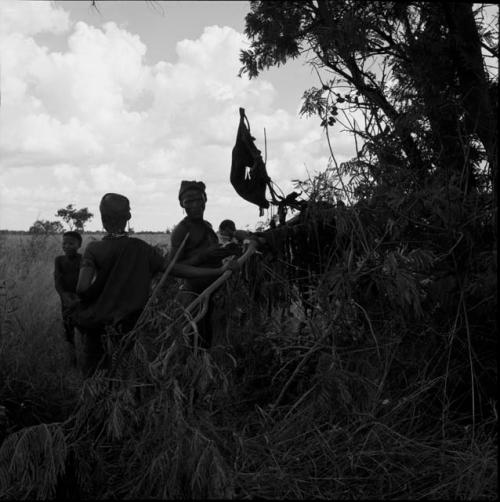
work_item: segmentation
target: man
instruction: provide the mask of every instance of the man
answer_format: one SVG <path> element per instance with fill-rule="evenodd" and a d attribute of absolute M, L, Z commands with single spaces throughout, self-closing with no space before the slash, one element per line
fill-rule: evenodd
<path fill-rule="evenodd" d="M 124 334 L 130 331 L 134 326 L 148 300 L 152 278 L 157 273 L 165 269 L 165 262 L 161 255 L 151 246 L 142 240 L 128 236 L 125 230 L 127 222 L 131 217 L 129 201 L 127 197 L 114 193 L 108 193 L 103 196 L 99 207 L 103 226 L 107 232 L 101 241 L 89 242 L 83 254 L 76 292 L 81 300 L 79 307 L 73 314 L 73 319 L 82 336 L 83 356 L 83 372 L 88 377 L 99 367 L 109 368 L 109 363 L 106 359 L 102 337 L 109 325 Z"/>
<path fill-rule="evenodd" d="M 226 263 L 222 263 L 223 258 L 235 253 L 220 246 L 217 235 L 214 231 L 211 224 L 203 218 L 207 200 L 204 182 L 182 180 L 179 192 L 179 203 L 186 213 L 186 217 L 175 226 L 171 236 L 171 249 L 169 259 L 173 258 L 187 234 L 189 236 L 175 266 L 172 270 L 172 274 L 184 279 L 176 299 L 184 306 L 187 306 L 227 269 L 235 270 L 239 267 L 236 260 L 231 260 Z M 197 324 L 201 347 L 209 348 L 212 341 L 212 332 L 211 318 L 213 306 L 210 298 L 207 313 Z"/>

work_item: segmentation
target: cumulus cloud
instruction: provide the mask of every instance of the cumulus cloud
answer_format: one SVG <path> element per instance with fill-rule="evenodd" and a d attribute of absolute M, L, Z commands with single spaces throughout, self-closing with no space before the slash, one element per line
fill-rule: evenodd
<path fill-rule="evenodd" d="M 203 179 L 209 188 L 210 198 L 207 216 L 219 221 L 227 216 L 228 207 L 246 223 L 257 220 L 257 208 L 238 198 L 229 183 L 231 155 L 239 119 L 238 108 L 245 107 L 259 146 L 263 151 L 265 127 L 268 143 L 268 172 L 275 182 L 289 188 L 291 179 L 306 177 L 305 166 L 311 171 L 325 169 L 329 151 L 316 120 L 299 119 L 295 114 L 272 106 L 278 90 L 263 77 L 252 81 L 238 77 L 240 49 L 245 40 L 242 34 L 229 27 L 208 26 L 196 40 L 183 39 L 176 44 L 176 61 L 161 61 L 151 65 L 145 63 L 146 46 L 137 35 L 110 21 L 97 28 L 80 21 L 73 24 L 64 8 L 48 2 L 2 2 L 0 9 L 1 29 L 2 93 L 0 148 L 5 169 L 2 180 L 2 213 L 0 225 L 21 228 L 29 226 L 37 215 L 27 210 L 17 226 L 9 220 L 17 207 L 26 209 L 26 199 L 32 200 L 30 208 L 37 207 L 48 211 L 47 219 L 61 206 L 61 200 L 96 210 L 101 195 L 108 191 L 123 191 L 133 202 L 136 229 L 165 229 L 183 217 L 176 200 L 180 179 Z M 67 49 L 59 51 L 50 50 L 37 42 L 34 35 L 44 31 L 67 34 Z M 21 182 L 18 170 L 31 174 L 33 181 Z M 90 227 L 99 228 L 98 217 Z"/>
<path fill-rule="evenodd" d="M 55 6 L 50 2 L 40 2 L 36 1 L 30 2 L 8 1 L 4 1 L 1 9 L 0 26 L 0 33 L 5 34 L 15 33 L 28 36 L 43 32 L 62 33 L 68 30 L 71 24 L 68 13 L 64 11 L 62 7 Z"/>

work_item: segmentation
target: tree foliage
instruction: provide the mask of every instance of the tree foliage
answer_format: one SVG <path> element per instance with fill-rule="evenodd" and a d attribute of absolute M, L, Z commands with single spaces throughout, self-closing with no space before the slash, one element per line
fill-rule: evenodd
<path fill-rule="evenodd" d="M 61 217 L 69 226 L 72 231 L 74 227 L 75 230 L 83 232 L 85 224 L 93 218 L 93 214 L 89 212 L 87 207 L 79 209 L 74 208 L 72 204 L 70 204 L 64 208 L 59 209 L 56 214 L 56 216 Z"/>
<path fill-rule="evenodd" d="M 50 234 L 59 233 L 63 231 L 64 229 L 62 225 L 59 221 L 40 220 L 36 220 L 33 224 L 29 229 L 29 233 L 34 234 Z"/>
<path fill-rule="evenodd" d="M 325 128 L 339 121 L 363 143 L 356 160 L 364 166 L 364 171 L 376 185 L 400 183 L 402 191 L 420 189 L 432 179 L 440 184 L 452 180 L 466 193 L 488 185 L 496 191 L 497 151 L 497 76 L 483 54 L 497 56 L 498 28 L 485 22 L 483 15 L 484 8 L 467 2 L 381 2 L 310 0 L 278 2 L 251 1 L 251 11 L 246 18 L 246 33 L 252 42 L 250 48 L 241 52 L 242 72 L 254 78 L 264 69 L 283 64 L 301 54 L 306 54 L 310 65 L 330 76 L 319 88 L 312 88 L 304 93 L 303 113 L 319 115 Z M 352 112 L 361 112 L 364 116 L 364 125 L 360 126 L 353 121 Z M 365 186 L 360 188 L 361 194 L 368 195 Z"/>
<path fill-rule="evenodd" d="M 313 201 L 347 201 L 347 207 L 335 209 L 336 239 L 327 256 L 311 244 L 308 250 L 322 266 L 320 275 L 309 279 L 309 288 L 327 288 L 330 310 L 337 301 L 347 309 L 351 300 L 361 307 L 361 322 L 368 320 L 375 334 L 393 330 L 395 322 L 403 333 L 414 332 L 419 318 L 435 335 L 426 341 L 439 354 L 448 354 L 448 361 L 440 360 L 436 370 L 462 383 L 452 392 L 450 384 L 444 394 L 465 396 L 474 415 L 480 403 L 492 398 L 490 381 L 496 381 L 496 369 L 491 355 L 496 342 L 496 256 L 497 170 L 498 8 L 467 2 L 380 2 L 312 0 L 277 2 L 252 1 L 245 28 L 252 45 L 241 53 L 242 73 L 254 78 L 265 70 L 304 54 L 318 75 L 320 85 L 304 91 L 302 113 L 319 117 L 329 142 L 330 128 L 340 126 L 356 139 L 357 156 L 338 166 L 330 141 L 331 159 L 327 170 L 312 180 L 295 183 Z M 280 243 L 281 255 L 290 257 L 294 276 L 311 270 L 311 259 L 306 266 L 301 263 L 300 238 L 285 231 Z M 441 346 L 442 334 L 448 333 L 449 339 Z M 262 284 L 269 278 L 259 277 Z"/>

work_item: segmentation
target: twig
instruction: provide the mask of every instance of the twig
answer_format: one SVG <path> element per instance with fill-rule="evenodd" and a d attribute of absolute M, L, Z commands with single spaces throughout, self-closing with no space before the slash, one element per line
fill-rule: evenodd
<path fill-rule="evenodd" d="M 146 304 L 141 314 L 134 327 L 134 328 L 138 326 L 143 320 L 145 316 L 146 312 L 153 302 L 164 283 L 169 274 L 176 263 L 181 253 L 190 234 L 189 235 L 189 231 L 184 238 L 181 244 L 177 250 L 173 258 L 164 272 L 160 280 L 153 291 Z"/>
<path fill-rule="evenodd" d="M 375 343 L 376 348 L 378 357 L 379 358 L 379 362 L 382 362 L 380 350 L 376 336 L 373 329 L 371 321 L 366 311 L 360 304 L 353 300 L 353 302 L 363 313 L 368 323 L 370 330 L 372 336 Z"/>
<path fill-rule="evenodd" d="M 276 408 L 279 404 L 290 385 L 297 375 L 300 370 L 305 364 L 310 357 L 319 347 L 323 341 L 331 334 L 328 330 L 311 348 L 304 356 L 301 362 L 297 366 L 293 373 L 283 387 L 278 397 L 275 402 L 271 406 L 270 416 L 274 412 Z"/>
<path fill-rule="evenodd" d="M 190 312 L 203 301 L 205 297 L 207 297 L 219 287 L 222 283 L 226 281 L 228 277 L 232 274 L 232 270 L 227 270 L 220 276 L 199 295 L 191 304 L 187 306 L 185 310 L 188 312 Z M 249 245 L 246 251 L 237 261 L 240 266 L 256 251 L 257 243 L 252 241 Z M 200 320 L 196 316 L 195 321 Z"/>
<path fill-rule="evenodd" d="M 190 320 L 190 323 L 195 326 L 198 321 L 203 317 L 208 307 L 208 298 L 217 288 L 229 278 L 232 273 L 232 270 L 227 270 L 211 284 L 189 305 L 183 311 L 184 315 L 190 316 L 193 309 L 203 302 L 200 312 Z M 254 254 L 257 248 L 257 242 L 251 241 L 246 251 L 237 261 L 240 266 L 253 254 Z M 195 350 L 196 352 L 198 334 L 197 330 L 195 330 Z M 183 334 L 187 336 L 188 325 L 183 330 Z"/>

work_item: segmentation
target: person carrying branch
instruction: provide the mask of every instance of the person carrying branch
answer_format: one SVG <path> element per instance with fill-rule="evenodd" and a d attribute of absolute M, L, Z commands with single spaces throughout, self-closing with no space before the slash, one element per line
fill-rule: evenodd
<path fill-rule="evenodd" d="M 76 292 L 81 301 L 79 308 L 74 311 L 72 317 L 82 337 L 83 354 L 82 369 L 85 376 L 90 376 L 98 367 L 108 369 L 110 362 L 106 356 L 103 339 L 107 327 L 111 327 L 124 334 L 133 328 L 148 300 L 153 276 L 166 268 L 166 262 L 159 252 L 147 243 L 138 238 L 130 237 L 125 230 L 127 222 L 131 217 L 129 201 L 127 197 L 114 193 L 108 193 L 103 196 L 99 207 L 103 226 L 107 232 L 101 241 L 89 242 L 83 254 Z"/>
<path fill-rule="evenodd" d="M 173 257 L 187 234 L 189 235 L 177 262 L 172 269 L 172 275 L 184 279 L 175 299 L 185 308 L 196 299 L 210 284 L 227 270 L 237 270 L 239 266 L 235 259 L 223 263 L 224 258 L 234 254 L 234 250 L 224 249 L 220 244 L 217 236 L 210 223 L 203 219 L 207 201 L 206 188 L 204 182 L 182 180 L 178 196 L 180 205 L 186 211 L 186 217 L 174 227 L 171 237 L 171 247 L 169 259 Z M 206 314 L 197 323 L 197 328 L 200 338 L 200 346 L 207 349 L 211 346 L 213 334 L 212 321 L 213 302 L 210 296 Z"/>

